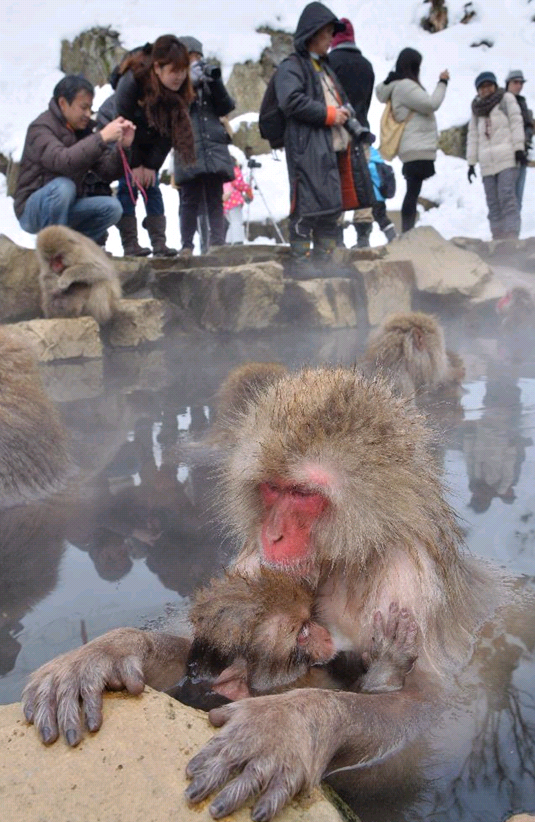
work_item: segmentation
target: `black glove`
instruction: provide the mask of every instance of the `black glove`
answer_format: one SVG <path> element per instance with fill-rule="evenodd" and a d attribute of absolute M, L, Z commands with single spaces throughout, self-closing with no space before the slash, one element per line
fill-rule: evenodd
<path fill-rule="evenodd" d="M 474 165 L 469 165 L 468 171 L 467 175 L 469 183 L 471 184 L 473 178 L 476 178 L 476 174 Z"/>
<path fill-rule="evenodd" d="M 520 165 L 520 166 L 524 166 L 527 165 L 527 157 L 525 151 L 521 150 L 517 150 L 516 152 L 515 150 L 515 157 L 516 163 Z"/>

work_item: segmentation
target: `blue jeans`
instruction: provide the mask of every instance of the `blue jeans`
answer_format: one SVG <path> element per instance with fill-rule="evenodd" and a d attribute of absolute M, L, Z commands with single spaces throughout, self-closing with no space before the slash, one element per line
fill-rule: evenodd
<path fill-rule="evenodd" d="M 32 234 L 36 234 L 43 228 L 50 225 L 66 225 L 98 242 L 102 240 L 107 229 L 118 222 L 122 215 L 122 206 L 116 197 L 102 196 L 77 198 L 75 183 L 69 178 L 57 177 L 30 195 L 25 204 L 24 210 L 19 220 L 22 229 Z"/>
<path fill-rule="evenodd" d="M 156 176 L 155 186 L 151 186 L 146 189 L 147 198 L 146 207 L 146 212 L 148 216 L 153 215 L 164 215 L 164 206 L 163 199 L 159 185 L 159 179 L 157 174 Z M 135 213 L 135 203 L 132 201 L 125 177 L 119 179 L 117 197 L 121 204 L 125 215 L 131 215 Z M 132 184 L 132 192 L 137 202 L 139 192 L 138 187 Z"/>

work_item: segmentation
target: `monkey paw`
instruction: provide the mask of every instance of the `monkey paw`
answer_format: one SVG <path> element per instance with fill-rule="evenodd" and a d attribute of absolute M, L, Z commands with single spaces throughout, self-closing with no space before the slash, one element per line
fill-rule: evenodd
<path fill-rule="evenodd" d="M 362 659 L 367 670 L 359 684 L 361 692 L 378 693 L 399 690 L 403 687 L 405 678 L 412 668 L 418 655 L 417 648 L 418 626 L 407 609 L 399 609 L 398 602 L 394 602 L 390 604 L 386 626 L 380 611 L 374 613 L 374 633 L 370 650 L 364 653 Z"/>

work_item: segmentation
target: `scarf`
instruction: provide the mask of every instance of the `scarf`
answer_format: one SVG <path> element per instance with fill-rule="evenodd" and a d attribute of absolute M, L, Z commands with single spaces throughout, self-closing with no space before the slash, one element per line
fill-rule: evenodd
<path fill-rule="evenodd" d="M 472 102 L 472 112 L 477 117 L 488 117 L 493 108 L 501 102 L 506 90 L 498 88 L 493 94 L 488 97 L 482 99 L 478 94 Z"/>
<path fill-rule="evenodd" d="M 194 138 L 189 111 L 189 107 L 180 94 L 161 86 L 158 98 L 154 103 L 145 103 L 144 108 L 148 123 L 160 134 L 169 138 L 181 161 L 186 166 L 193 165 L 195 159 Z"/>

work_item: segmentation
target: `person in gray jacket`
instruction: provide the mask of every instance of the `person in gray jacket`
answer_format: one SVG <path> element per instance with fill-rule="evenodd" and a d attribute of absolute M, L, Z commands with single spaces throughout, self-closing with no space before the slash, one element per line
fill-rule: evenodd
<path fill-rule="evenodd" d="M 407 182 L 407 190 L 402 206 L 402 231 L 406 232 L 415 226 L 417 212 L 417 201 L 424 180 L 434 175 L 435 171 L 434 162 L 437 153 L 438 135 L 435 112 L 443 102 L 450 73 L 446 70 L 441 73 L 435 90 L 430 96 L 422 86 L 419 78 L 422 56 L 419 52 L 411 48 L 405 48 L 399 53 L 394 71 L 390 72 L 385 81 L 377 85 L 376 94 L 380 102 L 385 103 L 390 99 L 394 118 L 399 122 L 406 122 L 397 153 L 403 163 L 402 172 Z"/>
<path fill-rule="evenodd" d="M 515 95 L 518 104 L 519 104 L 523 119 L 525 135 L 525 161 L 519 165 L 516 187 L 516 193 L 519 204 L 519 208 L 521 209 L 527 171 L 527 162 L 528 154 L 532 146 L 534 131 L 533 111 L 528 108 L 526 99 L 522 94 L 523 86 L 526 81 L 521 70 L 511 70 L 506 78 L 505 85 L 505 90 Z"/>
<path fill-rule="evenodd" d="M 520 208 L 516 193 L 516 186 L 519 166 L 526 162 L 525 135 L 522 114 L 514 94 L 499 88 L 495 74 L 486 70 L 477 76 L 475 83 L 477 94 L 472 103 L 472 114 L 468 129 L 467 146 L 468 178 L 470 183 L 475 175 L 475 164 L 479 162 L 488 208 L 488 218 L 493 239 L 511 239 L 519 237 L 520 225 Z"/>

